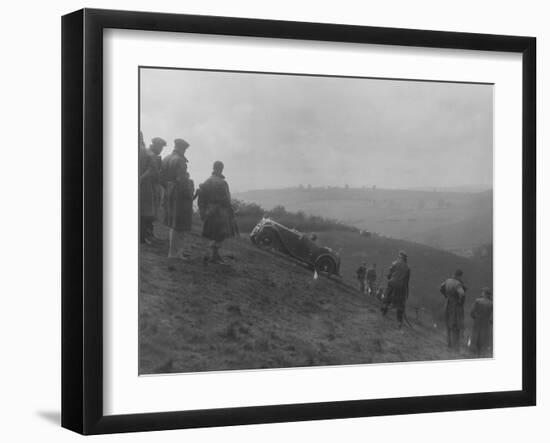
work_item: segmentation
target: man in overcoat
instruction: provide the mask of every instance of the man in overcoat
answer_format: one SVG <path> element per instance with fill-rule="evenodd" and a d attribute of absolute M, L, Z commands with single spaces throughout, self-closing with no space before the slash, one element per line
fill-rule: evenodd
<path fill-rule="evenodd" d="M 142 182 L 146 172 L 149 166 L 149 160 L 146 147 L 144 140 L 143 134 L 140 130 L 139 134 L 138 149 L 138 162 L 139 184 L 139 213 L 140 217 L 139 222 L 139 227 L 140 243 L 145 243 L 147 226 L 146 218 L 143 214 L 142 210 L 143 206 L 142 200 L 144 184 Z"/>
<path fill-rule="evenodd" d="M 150 243 L 154 239 L 153 228 L 153 224 L 158 215 L 161 196 L 160 174 L 161 170 L 161 159 L 160 155 L 166 143 L 162 138 L 156 137 L 152 139 L 150 147 L 146 149 L 142 134 L 140 132 L 139 151 L 139 198 L 140 220 L 140 242 Z"/>
<path fill-rule="evenodd" d="M 472 350 L 478 357 L 491 356 L 492 346 L 493 303 L 490 288 L 483 287 L 481 296 L 475 300 L 474 304 L 471 310 L 471 317 L 473 318 L 474 322 L 470 346 Z"/>
<path fill-rule="evenodd" d="M 188 161 L 184 154 L 190 145 L 184 140 L 180 138 L 174 140 L 174 148 L 171 154 L 164 158 L 162 164 L 162 181 L 165 188 L 164 207 L 164 221 L 166 225 L 170 230 L 169 235 L 169 247 L 168 258 L 188 259 L 189 254 L 185 252 L 184 233 L 190 231 L 192 226 L 194 184 L 189 175 L 187 165 Z"/>
<path fill-rule="evenodd" d="M 367 289 L 367 293 L 371 295 L 375 295 L 375 288 L 377 276 L 376 265 L 376 263 L 373 263 L 371 267 L 367 269 L 366 274 Z"/>
<path fill-rule="evenodd" d="M 390 305 L 396 308 L 396 314 L 399 328 L 401 328 L 403 324 L 405 312 L 405 306 L 409 293 L 410 269 L 407 262 L 408 261 L 408 257 L 405 251 L 400 251 L 398 255 L 398 259 L 392 263 L 388 273 L 388 285 L 386 295 L 384 299 L 384 305 L 382 309 L 383 316 L 386 314 Z"/>
<path fill-rule="evenodd" d="M 462 270 L 458 269 L 454 273 L 453 277 L 446 279 L 440 286 L 440 291 L 446 300 L 445 314 L 447 329 L 448 347 L 455 350 L 459 350 L 464 328 L 464 305 L 466 288 L 462 280 L 463 274 Z"/>
<path fill-rule="evenodd" d="M 199 186 L 198 195 L 198 203 L 201 220 L 203 221 L 203 227 L 202 236 L 210 240 L 211 256 L 210 261 L 214 263 L 223 263 L 219 250 L 224 240 L 235 236 L 238 232 L 234 217 L 235 214 L 231 202 L 231 197 L 229 187 L 223 174 L 224 164 L 220 161 L 214 162 L 212 175 L 203 183 Z"/>
<path fill-rule="evenodd" d="M 367 270 L 365 261 L 357 268 L 356 273 L 356 274 L 359 284 L 359 289 L 362 294 L 366 293 L 365 292 L 365 282 L 366 274 Z"/>

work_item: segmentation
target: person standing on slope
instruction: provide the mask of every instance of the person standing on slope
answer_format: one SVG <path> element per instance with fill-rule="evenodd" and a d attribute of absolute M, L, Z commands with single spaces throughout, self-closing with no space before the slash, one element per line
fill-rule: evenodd
<path fill-rule="evenodd" d="M 224 164 L 220 160 L 213 163 L 213 171 L 211 176 L 203 183 L 199 186 L 198 195 L 198 205 L 201 219 L 203 223 L 202 237 L 211 240 L 210 245 L 212 253 L 210 261 L 214 263 L 224 263 L 218 251 L 225 239 L 234 237 L 238 232 L 234 217 L 234 210 L 231 203 L 231 197 L 229 187 L 223 174 Z"/>
<path fill-rule="evenodd" d="M 390 305 L 393 305 L 396 309 L 396 314 L 399 328 L 401 328 L 404 320 L 406 300 L 408 299 L 409 292 L 410 270 L 408 263 L 408 258 L 405 251 L 400 251 L 398 255 L 398 259 L 392 263 L 388 273 L 388 285 L 386 295 L 384 299 L 384 305 L 382 309 L 383 315 L 386 315 Z"/>
<path fill-rule="evenodd" d="M 362 294 L 366 293 L 365 292 L 365 288 L 366 268 L 366 264 L 367 263 L 363 262 L 356 271 L 356 275 L 359 283 L 359 289 Z"/>
<path fill-rule="evenodd" d="M 464 305 L 466 288 L 462 280 L 463 274 L 462 270 L 457 269 L 454 273 L 453 277 L 446 279 L 440 286 L 440 291 L 446 300 L 445 314 L 447 329 L 448 347 L 458 351 L 460 348 L 460 342 L 462 338 L 462 334 L 464 329 Z"/>
<path fill-rule="evenodd" d="M 491 356 L 492 346 L 493 303 L 491 292 L 486 286 L 482 290 L 481 297 L 476 299 L 470 313 L 474 321 L 473 329 L 470 346 L 472 350 L 478 357 Z"/>
<path fill-rule="evenodd" d="M 188 169 L 187 165 L 188 161 L 184 154 L 190 145 L 184 140 L 179 138 L 174 140 L 174 150 L 163 160 L 162 167 L 162 179 L 166 190 L 164 201 L 165 225 L 170 229 L 169 236 L 169 246 L 168 257 L 186 260 L 189 254 L 184 252 L 184 232 L 190 232 L 192 225 L 194 183 L 189 177 Z"/>
<path fill-rule="evenodd" d="M 370 295 L 375 295 L 375 286 L 377 278 L 376 271 L 376 263 L 373 263 L 371 267 L 367 270 L 366 275 L 367 289 L 367 293 Z"/>
<path fill-rule="evenodd" d="M 161 164 L 161 159 L 160 155 L 166 143 L 162 138 L 156 137 L 152 139 L 150 147 L 146 149 L 142 134 L 140 132 L 139 151 L 139 199 L 140 221 L 140 243 L 150 243 L 155 239 L 153 229 L 153 224 L 158 215 L 161 197 L 161 186 L 160 182 Z"/>

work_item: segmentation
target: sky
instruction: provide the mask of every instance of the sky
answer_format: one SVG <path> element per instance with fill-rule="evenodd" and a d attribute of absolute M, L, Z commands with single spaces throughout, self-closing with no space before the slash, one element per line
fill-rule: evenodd
<path fill-rule="evenodd" d="M 191 178 L 198 184 L 209 177 L 214 160 L 222 160 L 225 165 L 224 173 L 233 191 L 290 187 L 299 185 L 397 188 L 492 187 L 493 143 L 493 85 L 354 78 L 142 68 L 140 74 L 140 123 L 147 145 L 154 136 L 167 140 L 162 156 L 172 152 L 174 138 L 183 138 L 191 144 L 187 154 Z"/>

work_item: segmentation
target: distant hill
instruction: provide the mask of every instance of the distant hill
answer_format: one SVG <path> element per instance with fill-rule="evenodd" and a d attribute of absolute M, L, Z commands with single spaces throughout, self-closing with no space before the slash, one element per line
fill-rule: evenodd
<path fill-rule="evenodd" d="M 166 256 L 167 246 L 166 241 L 154 246 L 144 245 L 140 248 L 139 321 L 139 374 L 323 365 L 352 364 L 463 358 L 471 357 L 467 352 L 457 353 L 447 350 L 442 327 L 433 328 L 433 318 L 440 314 L 443 303 L 436 287 L 457 265 L 462 267 L 471 290 L 468 304 L 481 285 L 487 284 L 489 270 L 471 260 L 421 245 L 379 237 L 365 238 L 354 232 L 330 231 L 320 233 L 318 242 L 342 249 L 342 280 L 322 278 L 315 280 L 310 270 L 279 254 L 254 246 L 244 233 L 239 239 L 226 242 L 222 251 L 227 265 L 205 265 L 202 258 L 207 249 L 197 227 L 187 238 L 192 257 L 188 263 L 170 261 Z M 398 250 L 405 248 L 409 254 L 412 276 L 408 315 L 414 327 L 397 330 L 394 311 L 384 318 L 380 313 L 380 301 L 359 293 L 355 288 L 355 269 L 361 261 L 377 261 L 381 270 L 391 263 Z M 166 239 L 166 230 L 157 226 L 157 235 Z M 415 307 L 422 307 L 420 319 L 416 320 Z"/>
<path fill-rule="evenodd" d="M 411 240 L 442 248 L 451 249 L 469 248 L 492 242 L 492 191 L 474 192 L 464 192 L 413 190 L 402 190 L 367 188 L 321 188 L 296 187 L 276 190 L 255 190 L 235 194 L 234 197 L 249 202 L 255 202 L 267 209 L 282 205 L 289 211 L 297 211 L 326 217 L 389 237 Z M 471 231 L 472 226 L 477 226 L 475 232 Z"/>
<path fill-rule="evenodd" d="M 484 185 L 478 184 L 480 185 L 465 185 L 459 186 L 431 187 L 419 187 L 407 188 L 408 190 L 419 191 L 442 192 L 450 192 L 473 193 L 479 193 L 489 191 L 491 190 L 491 186 Z"/>
<path fill-rule="evenodd" d="M 492 244 L 493 230 L 493 215 L 492 210 L 487 210 L 479 214 L 472 218 L 453 223 L 448 224 L 409 236 L 407 239 L 413 241 L 452 251 L 459 250 L 470 250 L 482 244 Z"/>

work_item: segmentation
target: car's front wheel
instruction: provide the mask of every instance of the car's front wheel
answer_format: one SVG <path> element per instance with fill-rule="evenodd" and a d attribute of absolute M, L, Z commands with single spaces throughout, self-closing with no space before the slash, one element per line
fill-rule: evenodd
<path fill-rule="evenodd" d="M 322 256 L 316 261 L 315 265 L 318 272 L 322 272 L 331 275 L 335 273 L 336 273 L 336 262 L 330 257 L 326 256 Z"/>

